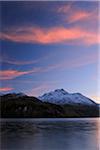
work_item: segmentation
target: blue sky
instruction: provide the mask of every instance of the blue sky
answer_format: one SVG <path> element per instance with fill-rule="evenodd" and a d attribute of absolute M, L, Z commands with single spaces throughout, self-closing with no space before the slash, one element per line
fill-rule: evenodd
<path fill-rule="evenodd" d="M 99 29 L 98 20 L 98 2 L 47 2 L 48 1 L 42 2 L 24 2 L 9 2 L 0 2 L 1 8 L 1 30 L 0 34 L 1 46 L 1 56 L 0 60 L 1 64 L 0 77 L 1 86 L 0 91 L 4 93 L 13 92 L 23 92 L 29 95 L 37 96 L 49 91 L 59 88 L 63 88 L 69 92 L 79 92 L 99 102 L 98 85 L 98 52 L 99 38 L 98 27 Z"/>

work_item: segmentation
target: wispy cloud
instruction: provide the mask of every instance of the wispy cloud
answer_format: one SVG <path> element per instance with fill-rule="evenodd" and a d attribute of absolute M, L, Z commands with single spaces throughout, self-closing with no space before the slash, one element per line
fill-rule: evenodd
<path fill-rule="evenodd" d="M 0 35 L 0 39 L 5 40 L 9 40 L 14 42 L 31 43 L 49 44 L 60 43 L 72 43 L 77 44 L 81 43 L 82 44 L 89 45 L 96 44 L 100 42 L 100 35 L 97 34 L 97 33 L 89 31 L 86 30 L 78 27 L 74 27 L 68 28 L 62 26 L 60 27 L 43 28 L 37 27 L 30 27 L 16 28 L 13 30 L 5 32 L 1 32 Z"/>
<path fill-rule="evenodd" d="M 0 80 L 8 80 L 13 79 L 20 76 L 33 73 L 36 73 L 42 70 L 39 68 L 35 68 L 33 69 L 28 71 L 24 71 L 12 70 L 1 70 L 0 73 Z"/>
<path fill-rule="evenodd" d="M 35 96 L 39 96 L 39 95 L 44 93 L 49 90 L 51 90 L 54 86 L 54 84 L 48 83 L 44 83 L 40 85 L 36 87 L 35 87 L 30 90 L 26 92 L 27 94 L 33 96 L 34 95 Z"/>
<path fill-rule="evenodd" d="M 49 64 L 48 66 L 42 67 L 33 68 L 33 69 L 26 71 L 10 70 L 1 70 L 0 73 L 0 80 L 9 80 L 13 79 L 17 77 L 19 77 L 23 75 L 33 74 L 36 73 L 34 74 L 39 73 L 43 73 L 51 71 L 57 69 L 55 70 L 70 69 L 75 68 L 83 66 L 90 64 L 96 63 L 98 61 L 98 57 L 96 53 L 91 53 L 91 55 L 87 54 L 82 56 L 79 58 L 70 59 L 64 60 L 58 63 L 57 61 L 55 64 Z"/>
<path fill-rule="evenodd" d="M 67 21 L 69 22 L 67 23 L 73 23 L 79 21 L 83 21 L 89 19 L 91 16 L 92 18 L 94 14 L 90 12 L 83 11 L 81 10 L 82 11 L 77 11 L 70 15 L 69 16 Z"/>
<path fill-rule="evenodd" d="M 1 63 L 5 63 L 15 65 L 28 65 L 38 63 L 39 60 L 33 60 L 27 61 L 29 60 L 24 61 L 14 60 L 16 59 L 4 58 L 6 59 L 2 58 L 0 60 Z"/>
<path fill-rule="evenodd" d="M 28 71 L 24 71 L 10 70 L 3 70 L 1 71 L 0 72 L 0 80 L 4 80 L 13 79 L 19 76 L 24 75 L 30 73 Z"/>
<path fill-rule="evenodd" d="M 18 60 L 17 60 L 13 58 L 9 57 L 5 54 L 6 55 L 1 55 L 0 57 L 0 61 L 1 63 L 5 63 L 15 65 L 27 65 L 39 63 L 39 62 L 48 58 L 50 56 L 47 56 L 47 55 L 37 59 L 29 60 L 24 60 L 26 61 L 20 60 L 22 61 Z"/>
<path fill-rule="evenodd" d="M 13 90 L 15 88 L 7 87 L 1 87 L 0 90 L 0 92 L 5 92 Z"/>
<path fill-rule="evenodd" d="M 81 67 L 86 65 L 91 64 L 98 62 L 98 57 L 96 53 L 92 52 L 91 55 L 87 54 L 86 55 L 82 55 L 82 56 L 77 58 L 64 60 L 58 63 L 56 63 L 52 65 L 51 65 L 46 68 L 48 72 L 49 71 L 55 69 L 62 69 L 60 70 L 65 69 L 69 69 Z"/>
<path fill-rule="evenodd" d="M 97 7 L 96 9 L 88 10 L 81 8 L 80 8 L 77 6 L 73 5 L 73 2 L 67 5 L 65 5 L 59 6 L 56 10 L 57 13 L 63 15 L 62 18 L 64 20 L 68 22 L 66 23 L 74 23 L 80 21 L 85 21 L 87 23 L 88 21 L 88 23 L 92 21 L 93 19 L 98 19 L 99 15 Z M 94 20 L 96 21 L 98 20 Z"/>
<path fill-rule="evenodd" d="M 64 14 L 69 13 L 70 9 L 71 10 L 72 5 L 71 1 L 70 4 L 64 5 L 57 7 L 56 11 L 57 13 L 61 13 Z"/>

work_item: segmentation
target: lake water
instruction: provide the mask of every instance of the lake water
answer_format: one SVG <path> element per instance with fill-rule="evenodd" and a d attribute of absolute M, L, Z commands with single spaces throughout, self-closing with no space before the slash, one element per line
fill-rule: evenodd
<path fill-rule="evenodd" d="M 99 140 L 100 142 L 99 133 L 99 124 L 100 120 L 97 118 L 73 118 L 69 119 L 7 119 L 2 119 L 0 120 L 1 128 L 1 136 L 0 134 L 1 140 L 1 146 L 0 150 L 98 150 L 100 149 Z"/>

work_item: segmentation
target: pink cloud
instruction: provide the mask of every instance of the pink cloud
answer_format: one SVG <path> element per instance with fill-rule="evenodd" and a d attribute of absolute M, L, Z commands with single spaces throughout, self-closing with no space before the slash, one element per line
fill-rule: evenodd
<path fill-rule="evenodd" d="M 59 6 L 56 11 L 58 13 L 63 15 L 64 20 L 67 20 L 68 23 L 73 23 L 79 21 L 88 21 L 89 19 L 89 22 L 93 20 L 93 19 L 97 19 L 99 16 L 99 14 L 98 9 L 92 10 L 93 11 L 88 11 L 83 9 L 79 9 L 81 8 L 75 6 L 74 4 L 73 6 L 73 2 L 67 5 Z"/>
<path fill-rule="evenodd" d="M 14 42 L 31 43 L 37 43 L 46 44 L 63 43 L 70 43 L 71 45 L 71 42 L 75 44 L 79 43 L 83 44 L 88 45 L 96 44 L 100 42 L 100 37 L 97 33 L 88 31 L 84 29 L 73 27 L 69 28 L 63 27 L 57 27 L 47 28 L 31 27 L 27 27 L 25 28 L 19 28 L 12 30 L 14 31 L 9 31 L 5 33 L 0 33 L 1 35 L 1 39 L 5 40 L 9 40 Z"/>
<path fill-rule="evenodd" d="M 13 79 L 20 76 L 33 73 L 36 73 L 42 70 L 39 68 L 35 68 L 33 69 L 28 71 L 24 71 L 12 70 L 1 70 L 0 73 L 0 80 L 8 80 Z"/>
<path fill-rule="evenodd" d="M 94 14 L 93 13 L 84 11 L 75 11 L 75 12 L 70 15 L 69 14 L 68 21 L 69 23 L 73 23 L 73 22 L 85 20 L 90 18 L 88 17 L 90 17 Z"/>
<path fill-rule="evenodd" d="M 1 87 L 0 90 L 0 92 L 5 92 L 13 90 L 15 88 L 7 87 Z"/>
<path fill-rule="evenodd" d="M 11 70 L 4 70 L 0 71 L 0 78 L 1 80 L 12 79 L 25 74 L 27 74 L 29 73 L 25 71 L 21 72 L 23 71 Z"/>

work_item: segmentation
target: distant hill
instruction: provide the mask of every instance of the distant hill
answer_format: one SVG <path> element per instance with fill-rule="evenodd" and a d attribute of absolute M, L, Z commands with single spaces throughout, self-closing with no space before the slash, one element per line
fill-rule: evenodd
<path fill-rule="evenodd" d="M 92 105 L 87 105 L 81 104 L 81 105 L 77 103 L 62 103 L 56 104 L 48 102 L 44 102 L 35 97 L 28 96 L 24 94 L 20 93 L 16 94 L 17 93 L 11 93 L 4 95 L 0 96 L 0 101 L 1 113 L 1 117 L 4 118 L 59 118 L 66 117 L 64 118 L 75 117 L 98 117 L 99 115 L 99 108 L 97 104 L 95 103 Z"/>

